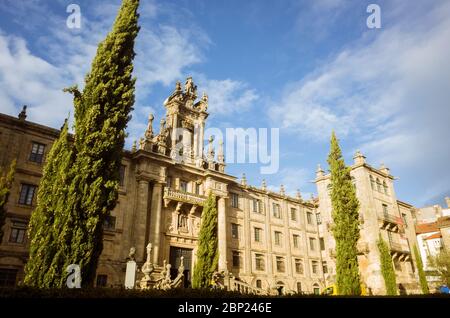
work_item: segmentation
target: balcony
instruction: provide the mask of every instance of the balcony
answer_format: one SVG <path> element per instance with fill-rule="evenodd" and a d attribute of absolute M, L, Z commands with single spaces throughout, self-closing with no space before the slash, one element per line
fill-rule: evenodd
<path fill-rule="evenodd" d="M 392 258 L 397 258 L 401 261 L 407 260 L 410 259 L 410 253 L 408 245 L 406 241 L 400 243 L 391 241 L 389 242 Z"/>
<path fill-rule="evenodd" d="M 184 203 L 188 203 L 197 206 L 203 206 L 207 198 L 204 196 L 200 195 L 172 189 L 165 187 L 163 196 L 165 207 L 167 207 L 171 201 L 174 201 Z"/>
<path fill-rule="evenodd" d="M 378 217 L 380 229 L 387 230 L 393 232 L 402 233 L 404 232 L 402 219 L 399 217 L 393 215 L 387 214 L 383 214 Z"/>

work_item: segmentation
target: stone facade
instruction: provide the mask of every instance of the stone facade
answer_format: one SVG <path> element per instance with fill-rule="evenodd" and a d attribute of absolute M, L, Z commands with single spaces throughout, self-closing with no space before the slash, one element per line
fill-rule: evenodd
<path fill-rule="evenodd" d="M 238 182 L 235 177 L 225 173 L 225 162 L 221 143 L 216 155 L 211 139 L 204 150 L 204 131 L 207 117 L 208 99 L 206 93 L 197 101 L 197 88 L 189 77 L 183 87 L 178 82 L 174 91 L 164 103 L 167 115 L 160 121 L 158 134 L 153 131 L 153 115 L 149 116 L 147 129 L 138 144 L 134 144 L 131 151 L 124 150 L 118 203 L 105 225 L 104 246 L 98 268 L 97 285 L 124 286 L 127 256 L 131 247 L 135 247 L 135 257 L 139 268 L 144 264 L 148 242 L 152 244 L 152 263 L 162 265 L 165 261 L 171 263 L 175 274 L 183 256 L 186 285 L 190 281 L 195 262 L 202 207 L 208 191 L 212 190 L 217 197 L 219 248 L 219 269 L 232 273 L 236 279 L 261 290 L 270 291 L 317 293 L 334 280 L 334 241 L 330 231 L 331 220 L 331 204 L 328 192 L 329 177 L 319 167 L 316 181 L 319 197 L 304 201 L 299 193 L 294 197 L 286 195 L 283 188 L 277 193 L 268 190 L 264 182 L 261 187 L 248 186 L 244 177 Z M 376 242 L 380 234 L 389 242 L 397 270 L 398 281 L 410 293 L 418 290 L 416 270 L 410 247 L 416 242 L 412 214 L 412 206 L 397 200 L 392 177 L 386 167 L 375 169 L 366 163 L 363 155 L 356 153 L 352 172 L 361 206 L 361 235 L 359 260 L 362 278 L 373 294 L 384 293 L 384 286 L 380 271 L 379 258 Z M 28 241 L 24 234 L 28 220 L 36 203 L 36 188 L 39 183 L 46 155 L 59 131 L 27 121 L 25 111 L 17 118 L 0 114 L 0 165 L 5 168 L 13 158 L 18 158 L 17 172 L 7 207 L 8 212 L 3 241 L 0 246 L 0 272 L 5 285 L 23 280 L 23 267 L 27 258 Z"/>

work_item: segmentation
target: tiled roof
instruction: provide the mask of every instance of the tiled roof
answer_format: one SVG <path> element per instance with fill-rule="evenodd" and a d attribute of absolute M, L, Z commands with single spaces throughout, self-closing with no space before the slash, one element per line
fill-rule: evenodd
<path fill-rule="evenodd" d="M 432 222 L 430 223 L 417 224 L 416 227 L 416 233 L 419 234 L 439 231 L 438 227 L 437 226 L 437 222 Z"/>
<path fill-rule="evenodd" d="M 436 233 L 434 234 L 433 234 L 425 238 L 425 240 L 436 239 L 436 238 L 440 238 L 442 237 L 441 233 Z"/>

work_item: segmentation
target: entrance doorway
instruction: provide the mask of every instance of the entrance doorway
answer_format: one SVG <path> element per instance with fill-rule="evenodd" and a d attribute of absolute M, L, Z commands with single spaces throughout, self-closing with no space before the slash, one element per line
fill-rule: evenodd
<path fill-rule="evenodd" d="M 182 248 L 170 246 L 170 259 L 169 263 L 171 264 L 171 279 L 175 279 L 178 274 L 178 269 L 181 264 L 181 257 L 184 257 L 183 263 L 184 267 L 184 288 L 190 287 L 191 283 L 191 276 L 192 268 L 191 270 L 192 258 L 192 249 Z"/>

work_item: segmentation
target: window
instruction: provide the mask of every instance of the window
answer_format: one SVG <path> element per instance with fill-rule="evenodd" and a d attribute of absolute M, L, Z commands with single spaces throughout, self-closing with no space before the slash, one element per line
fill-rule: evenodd
<path fill-rule="evenodd" d="M 256 287 L 258 288 L 262 288 L 262 282 L 259 278 L 257 281 L 256 279 Z"/>
<path fill-rule="evenodd" d="M 309 225 L 313 225 L 313 216 L 311 212 L 307 212 L 307 222 Z"/>
<path fill-rule="evenodd" d="M 32 147 L 29 159 L 30 161 L 38 163 L 42 163 L 43 159 L 44 149 L 45 149 L 45 145 L 36 142 L 32 142 Z"/>
<path fill-rule="evenodd" d="M 36 186 L 27 184 L 22 184 L 21 189 L 19 200 L 19 204 L 31 206 L 33 201 L 34 194 L 36 189 Z"/>
<path fill-rule="evenodd" d="M 121 165 L 120 167 L 119 174 L 119 186 L 122 187 L 124 186 L 125 180 L 125 171 L 126 167 L 125 165 Z"/>
<path fill-rule="evenodd" d="M 297 285 L 297 292 L 300 293 L 302 292 L 301 282 L 297 282 L 296 287 Z"/>
<path fill-rule="evenodd" d="M 321 214 L 320 213 L 316 213 L 316 220 L 318 225 L 322 224 Z"/>
<path fill-rule="evenodd" d="M 264 259 L 264 255 L 262 254 L 255 254 L 255 264 L 256 270 L 264 271 L 265 269 Z"/>
<path fill-rule="evenodd" d="M 324 238 L 319 238 L 320 250 L 323 251 L 325 250 L 325 247 Z"/>
<path fill-rule="evenodd" d="M 314 260 L 311 262 L 312 266 L 312 273 L 314 274 L 318 274 L 318 261 L 314 261 Z"/>
<path fill-rule="evenodd" d="M 311 251 L 315 251 L 316 239 L 314 238 L 309 238 L 310 248 Z"/>
<path fill-rule="evenodd" d="M 278 272 L 285 272 L 285 268 L 284 259 L 285 258 L 277 256 L 276 259 L 276 267 Z"/>
<path fill-rule="evenodd" d="M 281 214 L 280 205 L 276 203 L 273 203 L 272 208 L 273 206 L 273 216 L 276 218 L 281 218 Z"/>
<path fill-rule="evenodd" d="M 200 193 L 200 183 L 195 183 L 195 194 L 199 195 Z"/>
<path fill-rule="evenodd" d="M 393 240 L 392 232 L 391 231 L 387 231 L 388 237 L 389 242 L 391 243 L 395 242 Z"/>
<path fill-rule="evenodd" d="M 327 262 L 325 261 L 323 261 L 322 264 L 323 273 L 325 274 L 329 273 L 328 272 Z"/>
<path fill-rule="evenodd" d="M 295 259 L 295 270 L 297 274 L 304 274 L 303 261 L 300 259 Z"/>
<path fill-rule="evenodd" d="M 318 284 L 314 284 L 313 287 L 313 291 L 315 295 L 319 295 L 320 293 L 320 289 Z"/>
<path fill-rule="evenodd" d="M 114 230 L 115 228 L 116 221 L 116 217 L 112 216 L 107 216 L 105 220 L 103 225 L 103 229 L 108 230 Z"/>
<path fill-rule="evenodd" d="M 370 179 L 371 187 L 372 190 L 375 190 L 375 183 L 374 179 L 372 175 L 370 175 Z"/>
<path fill-rule="evenodd" d="M 238 224 L 232 223 L 231 226 L 232 238 L 235 239 L 239 239 L 239 226 Z"/>
<path fill-rule="evenodd" d="M 25 234 L 27 226 L 27 223 L 23 222 L 13 222 L 13 224 L 11 228 L 11 234 L 10 232 L 9 242 L 14 243 L 22 244 L 24 242 Z"/>
<path fill-rule="evenodd" d="M 299 248 L 299 235 L 295 234 L 293 236 L 293 244 L 294 248 Z"/>
<path fill-rule="evenodd" d="M 407 217 L 405 213 L 402 213 L 402 218 L 405 228 L 409 227 L 408 226 L 407 219 Z"/>
<path fill-rule="evenodd" d="M 384 192 L 387 196 L 388 193 L 388 189 L 387 185 L 385 181 L 383 181 L 383 186 Z"/>
<path fill-rule="evenodd" d="M 255 242 L 261 242 L 261 238 L 262 230 L 263 229 L 255 227 L 254 230 L 254 238 Z"/>
<path fill-rule="evenodd" d="M 262 210 L 261 201 L 257 199 L 253 199 L 252 202 L 253 200 L 253 211 L 254 213 L 258 213 L 262 214 Z"/>
<path fill-rule="evenodd" d="M 380 180 L 378 178 L 376 179 L 377 187 L 378 192 L 382 192 L 381 187 L 382 187 L 381 184 Z"/>
<path fill-rule="evenodd" d="M 107 285 L 107 275 L 97 275 L 96 284 L 97 287 L 106 287 Z"/>
<path fill-rule="evenodd" d="M 0 269 L 0 287 L 14 287 L 16 284 L 16 279 L 18 271 L 17 269 Z"/>
<path fill-rule="evenodd" d="M 382 207 L 384 216 L 388 216 L 389 215 L 388 210 L 388 206 L 386 204 L 382 204 Z"/>
<path fill-rule="evenodd" d="M 233 251 L 232 254 L 232 263 L 233 267 L 239 268 L 241 263 L 241 253 L 238 251 Z"/>
<path fill-rule="evenodd" d="M 231 206 L 234 208 L 238 208 L 239 206 L 239 195 L 235 193 L 231 193 Z"/>
<path fill-rule="evenodd" d="M 172 178 L 171 177 L 167 177 L 167 182 L 166 187 L 170 189 L 172 186 Z"/>
<path fill-rule="evenodd" d="M 282 233 L 277 231 L 276 230 L 274 234 L 275 240 L 275 245 L 278 246 L 282 246 Z"/>
<path fill-rule="evenodd" d="M 291 208 L 291 220 L 293 221 L 297 221 L 297 210 L 295 208 Z"/>
<path fill-rule="evenodd" d="M 187 182 L 185 181 L 180 181 L 180 190 L 184 192 L 187 192 Z"/>

